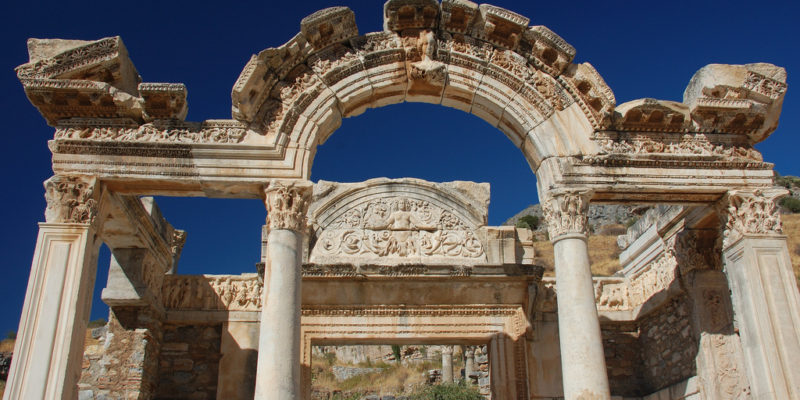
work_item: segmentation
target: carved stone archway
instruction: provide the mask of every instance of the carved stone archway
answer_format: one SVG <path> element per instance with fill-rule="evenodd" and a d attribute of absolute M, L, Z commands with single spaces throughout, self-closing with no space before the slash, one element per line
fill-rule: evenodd
<path fill-rule="evenodd" d="M 641 98 L 616 107 L 613 93 L 590 64 L 571 64 L 576 50 L 544 26 L 529 26 L 529 19 L 502 8 L 460 0 L 388 0 L 384 7 L 384 31 L 359 35 L 352 11 L 344 7 L 325 9 L 302 20 L 299 33 L 282 46 L 266 49 L 249 60 L 232 91 L 233 119 L 186 122 L 186 88 L 182 84 L 142 83 L 119 37 L 90 41 L 30 41 L 30 61 L 16 69 L 29 99 L 56 130 L 50 144 L 55 175 L 48 185 L 77 193 L 96 184 L 106 197 L 79 196 L 48 208 L 47 223 L 41 226 L 32 275 L 61 266 L 75 273 L 90 272 L 96 250 L 92 231 L 113 232 L 106 218 L 73 218 L 74 210 L 101 210 L 114 199 L 138 210 L 142 205 L 124 196 L 158 195 L 264 198 L 270 215 L 268 252 L 273 272 L 274 302 L 265 297 L 265 308 L 292 321 L 284 326 L 262 324 L 261 347 L 267 342 L 265 328 L 290 344 L 271 348 L 293 360 L 300 358 L 300 282 L 301 250 L 309 231 L 305 222 L 310 173 L 316 149 L 337 129 L 342 118 L 358 115 L 366 109 L 407 101 L 435 103 L 469 112 L 497 127 L 519 147 L 534 172 L 556 254 L 559 329 L 565 398 L 609 398 L 609 393 L 587 247 L 589 202 L 716 204 L 724 225 L 723 257 L 738 319 L 746 324 L 741 337 L 751 340 L 742 351 L 756 395 L 786 397 L 800 393 L 800 377 L 780 355 L 800 353 L 800 304 L 787 267 L 788 254 L 775 203 L 785 192 L 770 189 L 774 182 L 772 168 L 752 146 L 775 130 L 787 85 L 784 69 L 770 64 L 708 65 L 697 72 L 684 92 L 683 103 Z M 31 279 L 25 310 L 40 310 L 44 287 L 65 285 L 63 304 L 75 304 L 77 318 L 56 326 L 70 331 L 61 335 L 23 319 L 19 342 L 29 346 L 37 359 L 62 360 L 67 370 L 36 371 L 34 362 L 14 364 L 8 393 L 53 393 L 69 397 L 73 389 L 85 312 L 89 278 L 76 281 Z M 151 275 L 105 300 L 122 306 L 151 307 L 157 319 L 163 308 L 156 297 L 141 294 L 157 291 L 164 274 Z M 132 252 L 114 254 L 121 269 L 148 270 Z M 72 231 L 82 234 L 52 247 L 49 232 Z M 143 234 L 176 240 L 161 232 L 132 229 Z M 284 302 L 276 289 L 286 289 L 294 300 Z M 297 388 L 288 388 L 280 398 L 292 398 Z M 293 364 L 295 380 L 299 380 L 299 361 Z M 140 240 L 136 245 L 146 247 L 157 241 Z M 72 254 L 65 248 L 88 248 Z"/>

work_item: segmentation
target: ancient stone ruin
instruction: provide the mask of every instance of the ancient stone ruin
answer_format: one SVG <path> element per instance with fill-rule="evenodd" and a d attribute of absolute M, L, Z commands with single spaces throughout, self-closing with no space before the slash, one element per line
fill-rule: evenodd
<path fill-rule="evenodd" d="M 301 20 L 300 32 L 282 46 L 262 50 L 245 65 L 232 90 L 232 119 L 186 122 L 186 88 L 183 84 L 142 82 L 119 36 L 92 41 L 30 39 L 30 60 L 15 70 L 29 99 L 56 132 L 50 143 L 54 175 L 44 183 L 47 207 L 40 229 L 5 399 L 304 399 L 309 395 L 311 346 L 363 343 L 407 343 L 460 344 L 487 348 L 491 399 L 608 399 L 612 397 L 674 399 L 800 399 L 800 303 L 775 202 L 787 191 L 775 188 L 772 166 L 752 147 L 775 130 L 787 86 L 785 69 L 769 64 L 707 65 L 689 81 L 682 103 L 644 98 L 616 106 L 613 92 L 589 63 L 574 64 L 575 49 L 545 26 L 529 26 L 530 19 L 499 7 L 459 0 L 389 0 L 384 7 L 384 31 L 359 35 L 352 11 L 345 7 L 328 8 Z M 373 108 L 406 101 L 440 104 L 474 114 L 501 130 L 521 151 L 535 174 L 550 240 L 554 243 L 556 278 L 542 278 L 527 229 L 487 226 L 488 184 L 377 179 L 360 183 L 308 182 L 315 151 L 346 119 Z M 180 275 L 177 264 L 187 234 L 164 220 L 151 195 L 261 198 L 266 205 L 262 270 L 238 276 Z M 623 273 L 609 278 L 592 278 L 587 247 L 589 203 L 657 205 L 621 239 Z M 113 251 L 108 281 L 101 297 L 112 310 L 103 349 L 84 359 L 84 340 L 100 243 Z"/>

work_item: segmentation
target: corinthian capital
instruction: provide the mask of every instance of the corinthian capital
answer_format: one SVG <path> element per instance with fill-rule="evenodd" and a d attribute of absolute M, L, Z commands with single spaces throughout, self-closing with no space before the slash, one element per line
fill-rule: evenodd
<path fill-rule="evenodd" d="M 789 192 L 782 188 L 771 188 L 760 190 L 730 190 L 720 203 L 719 214 L 724 227 L 723 238 L 723 246 L 727 247 L 745 235 L 759 235 L 782 234 L 782 225 L 779 212 L 778 200 Z"/>
<path fill-rule="evenodd" d="M 563 235 L 570 234 L 588 235 L 588 212 L 589 200 L 593 193 L 587 189 L 572 189 L 549 193 L 542 203 L 542 207 L 548 226 L 548 232 L 551 240 L 555 240 Z"/>
<path fill-rule="evenodd" d="M 306 229 L 306 215 L 312 191 L 312 184 L 307 181 L 272 181 L 265 190 L 265 203 L 267 210 L 267 225 L 269 230 L 276 229 L 284 229 L 302 232 Z"/>
<path fill-rule="evenodd" d="M 89 224 L 93 222 L 98 210 L 98 203 L 96 193 L 97 182 L 95 177 L 55 175 L 44 182 L 45 194 L 47 205 L 45 213 L 46 222 L 63 223 L 80 223 Z"/>

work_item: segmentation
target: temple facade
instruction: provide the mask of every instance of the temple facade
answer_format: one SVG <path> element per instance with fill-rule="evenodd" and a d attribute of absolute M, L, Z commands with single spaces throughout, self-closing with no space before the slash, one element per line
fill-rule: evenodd
<path fill-rule="evenodd" d="M 15 69 L 29 99 L 56 133 L 49 143 L 54 175 L 45 182 L 45 222 L 41 222 L 5 399 L 309 399 L 311 346 L 369 343 L 463 344 L 487 349 L 491 399 L 800 399 L 800 313 L 800 301 L 776 202 L 787 191 L 774 187 L 773 167 L 752 147 L 775 131 L 787 86 L 785 69 L 769 64 L 709 65 L 699 70 L 688 84 L 682 102 L 642 99 L 617 105 L 612 91 L 589 63 L 574 64 L 575 49 L 549 29 L 511 11 L 464 0 L 389 0 L 384 5 L 384 31 L 360 35 L 353 12 L 344 6 L 324 9 L 301 20 L 299 33 L 283 45 L 253 54 L 232 89 L 232 119 L 188 122 L 185 85 L 142 82 L 119 36 L 92 41 L 29 39 L 30 61 Z M 543 277 L 528 229 L 487 226 L 489 184 L 378 179 L 359 183 L 309 182 L 315 150 L 347 119 L 372 108 L 408 101 L 440 104 L 474 114 L 496 127 L 520 149 L 536 176 L 538 193 L 555 253 L 555 278 Z M 177 265 L 187 233 L 170 225 L 149 195 L 264 199 L 263 259 L 249 275 L 181 275 Z M 612 277 L 592 277 L 588 253 L 587 208 L 592 204 L 647 204 L 653 208 L 620 239 L 622 272 Z M 111 310 L 107 339 L 97 358 L 84 358 L 84 341 L 100 244 L 112 249 L 109 277 L 101 297 Z"/>

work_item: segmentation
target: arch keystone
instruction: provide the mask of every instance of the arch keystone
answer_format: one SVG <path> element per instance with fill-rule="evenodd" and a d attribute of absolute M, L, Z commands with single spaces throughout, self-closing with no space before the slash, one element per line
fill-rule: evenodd
<path fill-rule="evenodd" d="M 384 30 L 391 31 L 401 31 L 407 29 L 433 29 L 436 27 L 439 14 L 439 5 L 437 0 L 388 0 L 384 5 Z"/>
<path fill-rule="evenodd" d="M 348 40 L 359 35 L 353 11 L 346 7 L 331 7 L 316 12 L 304 18 L 301 22 L 301 31 L 311 45 L 315 49 L 322 49 L 332 44 Z"/>

